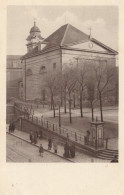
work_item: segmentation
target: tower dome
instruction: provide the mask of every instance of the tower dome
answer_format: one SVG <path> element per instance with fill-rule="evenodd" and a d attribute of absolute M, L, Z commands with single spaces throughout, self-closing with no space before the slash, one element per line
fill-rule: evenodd
<path fill-rule="evenodd" d="M 34 26 L 31 28 L 30 33 L 35 32 L 41 32 L 39 28 L 36 26 L 36 22 L 34 20 Z"/>

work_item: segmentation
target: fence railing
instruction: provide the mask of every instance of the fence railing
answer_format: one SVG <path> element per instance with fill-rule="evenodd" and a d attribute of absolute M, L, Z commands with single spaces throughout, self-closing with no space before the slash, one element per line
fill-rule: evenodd
<path fill-rule="evenodd" d="M 85 136 L 73 130 L 65 128 L 66 127 L 59 127 L 59 125 L 55 123 L 50 122 L 49 120 L 45 119 L 42 117 L 38 117 L 34 116 L 34 114 L 33 110 L 24 106 L 20 104 L 15 104 L 15 108 L 19 109 L 18 110 L 23 112 L 24 114 L 24 118 L 28 119 L 28 120 L 33 122 L 33 123 L 41 126 L 42 127 L 46 128 L 51 131 L 63 136 L 66 138 L 84 145 L 85 143 Z"/>

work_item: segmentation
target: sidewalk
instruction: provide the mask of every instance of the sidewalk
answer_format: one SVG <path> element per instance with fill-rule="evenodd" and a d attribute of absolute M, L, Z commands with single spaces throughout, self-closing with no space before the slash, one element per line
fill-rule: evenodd
<path fill-rule="evenodd" d="M 104 160 L 96 158 L 80 152 L 76 151 L 75 158 L 73 159 L 69 159 L 73 162 L 99 162 L 97 163 L 101 162 L 106 163 L 111 161 L 107 160 Z M 25 132 L 17 130 L 15 130 L 14 133 L 14 135 L 16 135 L 21 138 L 25 139 L 26 141 L 30 141 L 29 138 L 29 134 Z M 48 150 L 48 141 L 44 139 L 39 140 L 38 138 L 38 144 L 37 142 L 38 147 L 42 142 L 42 144 L 45 150 Z M 65 148 L 61 145 L 58 145 L 58 149 L 57 153 L 59 157 L 60 156 L 63 157 L 64 149 Z M 54 153 L 53 148 L 51 149 L 51 153 Z M 7 128 L 7 133 L 8 131 L 8 126 Z"/>

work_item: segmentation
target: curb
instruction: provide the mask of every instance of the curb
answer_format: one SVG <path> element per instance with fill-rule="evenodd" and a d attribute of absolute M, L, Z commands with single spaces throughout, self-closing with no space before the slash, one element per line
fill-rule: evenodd
<path fill-rule="evenodd" d="M 11 133 L 7 132 L 5 133 L 8 134 L 17 138 L 28 143 L 29 144 L 38 148 L 39 148 L 39 145 L 37 144 L 31 144 L 31 142 L 21 137 Z M 47 152 L 49 152 L 49 153 L 59 157 L 73 163 L 75 162 L 67 158 L 63 157 L 60 155 L 54 153 L 46 149 L 43 149 Z"/>

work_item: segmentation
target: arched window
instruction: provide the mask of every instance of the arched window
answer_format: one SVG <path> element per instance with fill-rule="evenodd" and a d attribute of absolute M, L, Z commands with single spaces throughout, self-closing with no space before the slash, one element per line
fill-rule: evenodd
<path fill-rule="evenodd" d="M 40 70 L 40 74 L 45 73 L 46 73 L 46 68 L 43 64 L 43 66 L 41 66 Z"/>
<path fill-rule="evenodd" d="M 26 74 L 28 76 L 32 75 L 32 70 L 31 69 L 27 69 Z"/>

